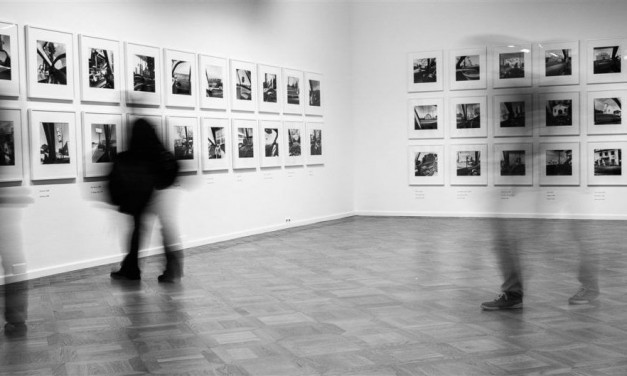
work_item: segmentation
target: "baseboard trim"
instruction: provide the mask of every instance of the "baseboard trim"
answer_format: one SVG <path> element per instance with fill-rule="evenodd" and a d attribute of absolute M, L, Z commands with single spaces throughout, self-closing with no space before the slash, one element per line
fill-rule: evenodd
<path fill-rule="evenodd" d="M 485 212 L 478 213 L 474 212 L 428 212 L 382 211 L 373 211 L 359 210 L 354 212 L 354 216 L 401 217 L 425 217 L 458 218 L 510 218 L 533 219 L 574 219 L 597 220 L 627 220 L 627 214 L 605 215 L 583 214 L 571 214 L 559 213 L 555 214 L 547 213 L 507 213 Z"/>

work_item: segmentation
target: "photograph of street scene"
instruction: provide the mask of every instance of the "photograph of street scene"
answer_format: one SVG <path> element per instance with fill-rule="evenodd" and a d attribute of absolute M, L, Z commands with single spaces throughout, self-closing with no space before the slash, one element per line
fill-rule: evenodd
<path fill-rule="evenodd" d="M 288 138 L 289 156 L 294 157 L 301 155 L 301 138 L 300 129 L 288 129 Z"/>
<path fill-rule="evenodd" d="M 69 144 L 69 123 L 59 123 L 41 122 L 40 139 L 40 161 L 42 165 L 55 164 L 65 164 L 70 163 Z"/>
<path fill-rule="evenodd" d="M 622 124 L 621 98 L 594 98 L 594 125 L 615 124 Z"/>
<path fill-rule="evenodd" d="M 435 57 L 431 58 L 417 58 L 413 60 L 413 83 L 432 83 L 437 81 L 437 66 Z"/>
<path fill-rule="evenodd" d="M 546 150 L 546 176 L 572 176 L 572 150 Z"/>
<path fill-rule="evenodd" d="M 622 175 L 622 149 L 594 149 L 594 176 L 618 175 Z"/>
<path fill-rule="evenodd" d="M 101 49 L 96 49 L 92 48 L 91 50 L 90 57 L 88 62 L 89 66 L 89 86 L 93 88 L 114 89 L 114 56 L 113 51 Z"/>
<path fill-rule="evenodd" d="M 429 152 L 416 152 L 414 159 L 414 176 L 438 176 L 438 157 L 437 153 Z"/>
<path fill-rule="evenodd" d="M 223 98 L 224 89 L 223 86 L 224 79 L 223 78 L 223 69 L 221 66 L 211 65 L 206 65 L 204 70 L 207 87 L 205 93 L 205 97 L 216 98 Z"/>
<path fill-rule="evenodd" d="M 191 65 L 189 62 L 181 60 L 172 60 L 172 94 L 179 95 L 191 95 Z"/>
<path fill-rule="evenodd" d="M 310 135 L 310 155 L 315 156 L 323 155 L 322 154 L 322 130 L 320 129 L 312 129 Z"/>
<path fill-rule="evenodd" d="M 14 131 L 14 127 L 13 122 L 9 121 L 0 121 L 0 166 L 15 166 Z"/>
<path fill-rule="evenodd" d="M 572 100 L 548 100 L 546 103 L 546 127 L 559 126 L 573 126 L 572 117 Z"/>
<path fill-rule="evenodd" d="M 59 85 L 67 85 L 66 47 L 65 44 L 37 40 L 37 61 L 38 77 L 37 79 L 39 83 Z"/>
<path fill-rule="evenodd" d="M 155 58 L 151 56 L 138 55 L 133 55 L 134 79 L 134 91 L 155 93 Z"/>
<path fill-rule="evenodd" d="M 472 55 L 468 56 L 456 56 L 456 63 L 455 67 L 456 71 L 456 81 L 472 81 L 480 79 L 480 74 L 479 55 Z"/>
<path fill-rule="evenodd" d="M 91 137 L 92 159 L 92 163 L 102 163 L 113 162 L 117 152 L 117 143 L 116 128 L 115 124 L 91 124 Z"/>
<path fill-rule="evenodd" d="M 525 102 L 523 101 L 515 102 L 500 102 L 500 127 L 504 128 L 519 127 L 525 127 Z"/>
<path fill-rule="evenodd" d="M 0 34 L 0 80 L 11 80 L 12 76 L 11 62 L 11 58 L 10 54 L 11 48 L 10 36 L 6 35 Z"/>
<path fill-rule="evenodd" d="M 226 147 L 225 128 L 221 127 L 209 127 L 208 142 L 208 159 L 221 159 L 225 157 L 226 153 Z"/>
<path fill-rule="evenodd" d="M 545 74 L 547 77 L 552 76 L 568 76 L 572 75 L 572 58 L 570 49 L 560 49 L 556 50 L 547 50 L 545 53 Z"/>
<path fill-rule="evenodd" d="M 414 107 L 414 130 L 429 130 L 438 129 L 437 105 L 418 105 Z"/>
<path fill-rule="evenodd" d="M 480 103 L 470 103 L 466 104 L 456 104 L 456 121 L 457 129 L 480 128 L 481 123 L 480 116 Z"/>
<path fill-rule="evenodd" d="M 310 89 L 309 96 L 309 105 L 312 106 L 320 107 L 321 106 L 320 91 L 320 81 L 318 80 L 314 80 L 310 79 L 309 82 Z"/>
<path fill-rule="evenodd" d="M 175 159 L 180 160 L 190 160 L 194 158 L 194 144 L 193 139 L 194 135 L 192 126 L 174 126 L 173 128 L 175 132 L 174 145 L 174 153 Z"/>
<path fill-rule="evenodd" d="M 263 101 L 269 103 L 277 103 L 277 87 L 276 74 L 266 73 L 264 74 L 263 91 Z"/>
<path fill-rule="evenodd" d="M 238 128 L 238 154 L 239 158 L 254 158 L 254 143 L 253 128 Z"/>
<path fill-rule="evenodd" d="M 279 130 L 276 128 L 265 128 L 264 133 L 265 139 L 264 137 L 265 143 L 265 157 L 279 157 L 279 142 L 278 144 Z"/>
<path fill-rule="evenodd" d="M 526 174 L 525 157 L 525 150 L 506 150 L 501 152 L 500 159 L 500 172 L 501 176 L 523 176 Z"/>
<path fill-rule="evenodd" d="M 525 77 L 524 66 L 524 52 L 517 52 L 515 53 L 503 53 L 499 54 L 499 75 L 500 79 L 506 79 L 521 78 Z"/>
<path fill-rule="evenodd" d="M 620 46 L 609 46 L 607 47 L 597 47 L 593 49 L 594 58 L 593 65 L 593 73 L 596 74 L 621 73 L 621 63 Z"/>
<path fill-rule="evenodd" d="M 457 153 L 456 168 L 457 172 L 457 176 L 481 176 L 480 161 L 480 151 L 458 151 Z"/>
<path fill-rule="evenodd" d="M 288 76 L 287 89 L 287 104 L 300 105 L 300 100 L 299 96 L 300 94 L 300 83 L 298 77 Z"/>
<path fill-rule="evenodd" d="M 252 88 L 251 79 L 251 71 L 243 69 L 236 69 L 236 77 L 237 81 L 236 88 L 236 99 L 240 100 L 251 101 L 252 99 L 252 95 L 251 86 Z"/>

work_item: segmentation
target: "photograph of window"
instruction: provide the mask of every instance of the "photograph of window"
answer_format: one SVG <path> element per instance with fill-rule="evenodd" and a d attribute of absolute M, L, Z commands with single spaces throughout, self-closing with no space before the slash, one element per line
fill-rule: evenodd
<path fill-rule="evenodd" d="M 474 97 L 454 97 L 449 99 L 449 113 L 450 119 L 455 119 L 455 122 L 449 127 L 450 131 L 450 136 L 454 138 L 469 137 L 487 137 L 487 122 L 488 114 L 486 113 L 487 105 L 487 96 L 476 96 Z"/>
<path fill-rule="evenodd" d="M 487 144 L 478 144 L 476 145 L 451 145 L 450 157 L 451 185 L 487 185 Z"/>
<path fill-rule="evenodd" d="M 323 115 L 322 90 L 322 75 L 317 73 L 305 72 L 305 86 L 307 99 L 306 97 L 305 102 L 305 115 L 316 115 L 321 116 Z"/>
<path fill-rule="evenodd" d="M 83 150 L 84 172 L 84 177 L 99 177 L 106 176 L 109 172 L 113 162 L 120 151 L 122 135 L 122 116 L 119 114 L 104 114 L 83 112 L 82 116 L 83 120 Z"/>
<path fill-rule="evenodd" d="M 531 52 L 531 45 L 527 44 L 517 45 L 513 44 L 506 46 L 498 46 L 493 48 L 493 62 L 495 67 L 499 67 L 495 70 L 493 86 L 496 88 L 511 87 L 518 87 L 531 86 L 532 82 L 531 65 L 532 67 Z"/>
<path fill-rule="evenodd" d="M 432 99 L 410 99 L 408 103 L 409 111 L 409 120 L 408 124 L 409 138 L 442 138 L 444 135 L 444 106 L 442 97 Z"/>
<path fill-rule="evenodd" d="M 262 120 L 259 122 L 260 126 L 260 134 L 261 140 L 260 144 L 261 162 L 261 167 L 276 167 L 281 166 L 283 157 L 282 138 L 282 124 L 280 121 Z"/>
<path fill-rule="evenodd" d="M 282 82 L 284 87 L 283 110 L 284 113 L 297 114 L 303 114 L 305 106 L 305 101 L 304 94 L 305 96 L 304 83 L 304 72 L 290 69 L 283 69 L 283 80 Z"/>
<path fill-rule="evenodd" d="M 535 70 L 534 78 L 540 86 L 559 85 L 573 85 L 579 83 L 579 41 L 571 41 L 573 42 L 549 43 L 540 43 L 534 44 L 534 49 Z"/>
<path fill-rule="evenodd" d="M 284 144 L 283 150 L 285 150 L 284 155 L 284 162 L 286 166 L 301 166 L 304 162 L 304 151 L 303 149 L 305 145 L 304 141 L 305 133 L 305 127 L 303 122 L 287 121 L 283 123 L 284 129 Z"/>
<path fill-rule="evenodd" d="M 205 97 L 212 98 L 224 98 L 224 71 L 222 66 L 216 65 L 206 65 L 204 68 L 204 75 L 206 86 L 204 93 Z"/>
<path fill-rule="evenodd" d="M 180 172 L 190 172 L 197 171 L 198 165 L 199 154 L 196 149 L 198 120 L 194 117 L 174 116 L 167 116 L 167 149 L 172 152 L 176 160 L 179 160 Z"/>
<path fill-rule="evenodd" d="M 500 144 L 494 144 L 494 156 L 495 164 L 494 185 L 533 185 L 532 164 L 532 143 L 524 143 Z"/>
<path fill-rule="evenodd" d="M 539 154 L 540 158 L 540 185 L 579 185 L 579 143 L 575 142 L 571 143 L 540 143 L 540 150 Z"/>
<path fill-rule="evenodd" d="M 627 81 L 627 71 L 622 62 L 624 55 L 624 50 L 627 43 L 627 39 L 607 39 L 603 40 L 592 40 L 587 42 L 587 50 L 588 54 L 587 61 L 587 75 L 588 83 L 611 83 Z"/>
<path fill-rule="evenodd" d="M 171 60 L 171 64 L 172 68 L 171 73 L 172 77 L 172 82 L 171 93 L 177 95 L 191 95 L 191 76 L 192 68 L 190 62 L 182 60 Z"/>
<path fill-rule="evenodd" d="M 116 124 L 91 124 L 91 161 L 94 163 L 105 163 L 112 162 L 117 154 L 117 139 Z"/>
<path fill-rule="evenodd" d="M 228 80 L 227 75 L 228 71 L 227 58 L 222 58 L 203 55 L 199 55 L 198 61 L 199 67 L 199 85 L 200 107 L 204 109 L 211 109 L 226 110 L 228 101 Z"/>
<path fill-rule="evenodd" d="M 533 131 L 532 124 L 533 110 L 531 105 L 532 101 L 531 94 L 514 94 L 510 95 L 495 95 L 493 109 L 494 123 L 494 137 L 520 136 L 532 136 Z"/>

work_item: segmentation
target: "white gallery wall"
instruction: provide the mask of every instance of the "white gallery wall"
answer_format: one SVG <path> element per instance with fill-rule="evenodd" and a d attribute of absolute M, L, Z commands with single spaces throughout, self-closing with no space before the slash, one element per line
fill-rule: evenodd
<path fill-rule="evenodd" d="M 28 110 L 70 111 L 76 114 L 76 132 L 78 163 L 77 179 L 49 181 L 31 181 L 31 160 L 26 156 L 23 162 L 24 180 L 18 184 L 3 184 L 4 195 L 28 195 L 33 201 L 24 207 L 2 208 L 3 219 L 20 224 L 26 266 L 19 265 L 5 274 L 25 273 L 22 277 L 31 278 L 121 260 L 128 243 L 129 219 L 105 203 L 104 183 L 103 179 L 86 179 L 83 175 L 81 112 L 151 115 L 170 116 L 212 117 L 234 119 L 262 119 L 286 121 L 323 121 L 323 143 L 324 164 L 239 170 L 188 173 L 180 177 L 175 189 L 180 197 L 177 214 L 182 234 L 183 245 L 187 247 L 351 215 L 353 210 L 353 133 L 351 129 L 350 42 L 350 5 L 313 2 L 235 1 L 169 1 L 137 0 L 111 1 L 0 1 L 2 9 L 0 21 L 19 24 L 20 94 L 18 99 L 0 99 L 0 107 L 21 109 L 23 151 L 30 150 Z M 78 60 L 78 34 L 122 41 L 129 42 L 323 74 L 323 116 L 281 115 L 253 112 L 217 111 L 165 107 L 162 99 L 160 107 L 128 107 L 124 104 L 105 104 L 81 103 L 78 84 L 71 102 L 27 99 L 24 25 L 74 33 L 74 62 Z M 158 253 L 161 244 L 158 226 L 154 223 L 145 254 Z M 75 82 L 80 82 L 77 70 L 73 72 Z"/>
<path fill-rule="evenodd" d="M 627 187 L 618 185 L 591 185 L 596 182 L 589 172 L 592 157 L 588 151 L 588 143 L 627 141 L 627 134 L 588 135 L 588 92 L 610 90 L 627 91 L 627 83 L 587 84 L 586 70 L 587 40 L 627 38 L 624 16 L 627 12 L 627 1 L 507 1 L 446 1 L 369 1 L 353 2 L 351 28 L 353 95 L 352 99 L 355 154 L 355 209 L 357 214 L 444 216 L 568 217 L 579 218 L 624 219 L 627 214 Z M 492 87 L 495 67 L 491 59 L 492 46 L 531 44 L 566 41 L 579 41 L 581 69 L 579 84 L 562 87 L 539 87 L 535 80 L 531 87 L 517 89 Z M 580 92 L 580 133 L 574 136 L 540 136 L 537 123 L 530 137 L 495 137 L 492 96 L 503 94 L 536 94 L 551 92 Z M 452 185 L 450 164 L 453 150 L 458 144 L 487 144 L 489 160 L 493 160 L 493 144 L 514 142 L 531 143 L 533 147 L 532 184 L 519 186 L 495 185 L 495 165 L 488 166 L 487 185 Z M 488 81 L 486 90 L 450 90 L 451 64 L 446 59 L 443 91 L 408 93 L 408 53 L 441 50 L 446 58 L 449 50 L 487 46 L 488 66 Z M 579 184 L 570 186 L 539 185 L 541 169 L 538 150 L 542 142 L 561 143 L 580 143 Z M 473 95 L 487 96 L 488 137 L 463 139 L 450 137 L 450 129 L 455 127 L 455 118 L 448 109 L 450 99 Z M 409 99 L 441 98 L 445 106 L 445 137 L 430 139 L 408 139 Z M 443 146 L 445 159 L 440 168 L 444 167 L 443 185 L 409 185 L 410 169 L 407 150 L 410 145 Z"/>

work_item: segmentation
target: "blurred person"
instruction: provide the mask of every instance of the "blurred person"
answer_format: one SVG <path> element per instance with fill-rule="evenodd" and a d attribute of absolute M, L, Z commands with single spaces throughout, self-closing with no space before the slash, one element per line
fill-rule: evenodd
<path fill-rule="evenodd" d="M 160 221 L 166 263 L 164 272 L 158 278 L 158 282 L 171 283 L 179 281 L 183 274 L 182 255 L 179 251 L 180 239 L 176 221 L 174 196 L 175 192 L 167 189 L 175 180 L 179 165 L 172 153 L 168 152 L 159 139 L 152 125 L 146 119 L 139 119 L 132 125 L 132 132 L 128 151 L 118 154 L 109 177 L 109 192 L 113 203 L 119 206 L 119 211 L 133 217 L 133 227 L 128 252 L 122 262 L 120 269 L 110 273 L 112 279 L 121 280 L 141 280 L 141 272 L 138 259 L 140 241 L 143 236 L 144 219 L 147 214 L 154 214 Z"/>
<path fill-rule="evenodd" d="M 568 302 L 573 305 L 582 304 L 590 304 L 596 301 L 600 294 L 599 281 L 598 283 L 599 261 L 597 251 L 598 245 L 601 239 L 598 239 L 592 235 L 601 233 L 598 231 L 594 231 L 589 227 L 593 227 L 597 224 L 587 221 L 579 220 L 573 220 L 570 230 L 574 237 L 579 253 L 579 261 L 577 278 L 580 283 L 580 288 L 574 295 L 569 298 Z"/>

